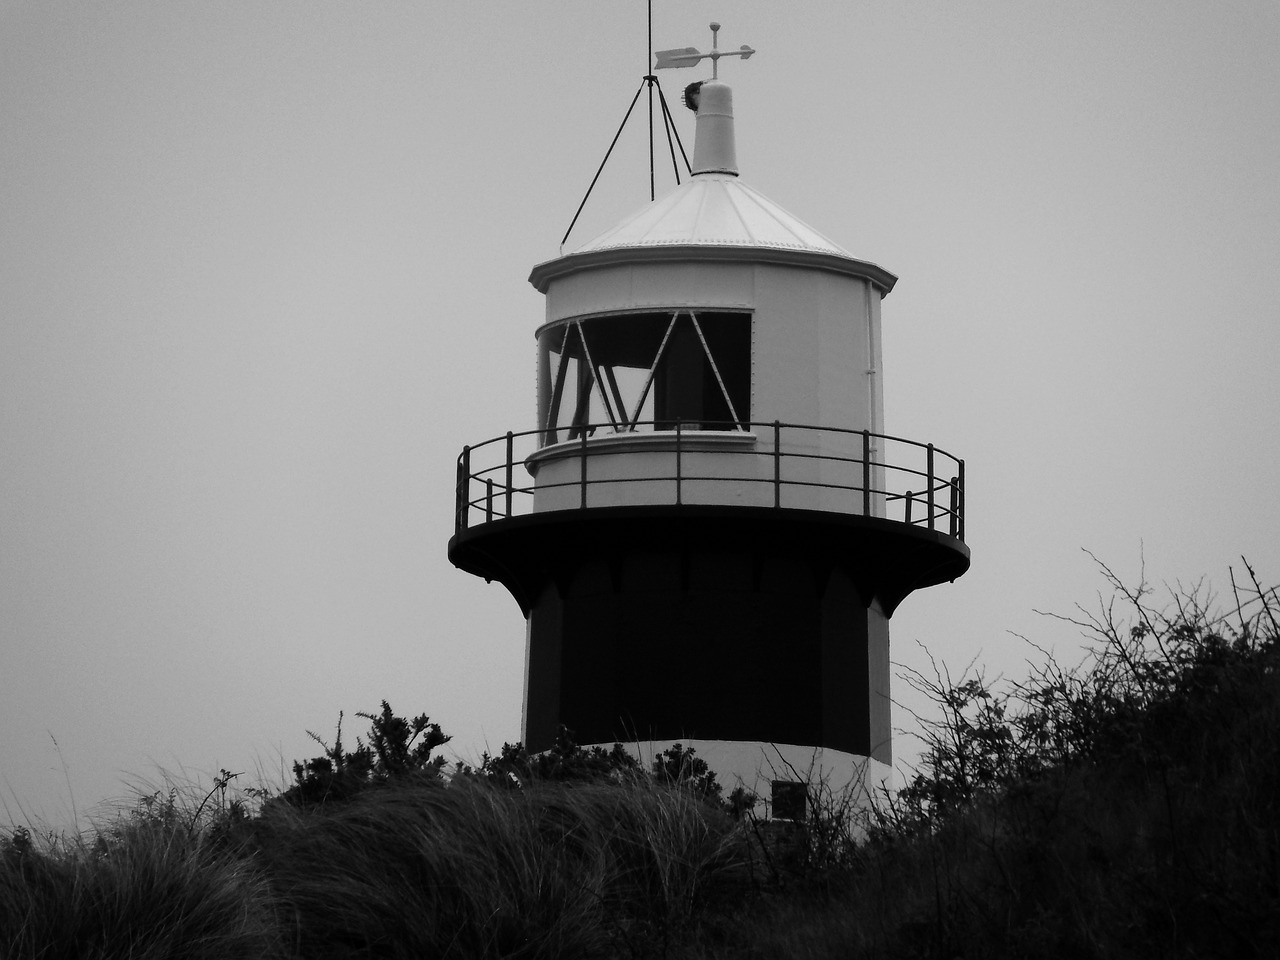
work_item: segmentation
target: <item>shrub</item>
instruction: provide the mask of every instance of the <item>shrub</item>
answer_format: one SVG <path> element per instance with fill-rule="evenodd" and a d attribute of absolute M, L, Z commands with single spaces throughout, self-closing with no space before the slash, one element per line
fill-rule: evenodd
<path fill-rule="evenodd" d="M 641 764 L 618 742 L 609 751 L 597 745 L 587 748 L 577 744 L 569 728 L 560 725 L 550 750 L 530 755 L 521 743 L 505 743 L 497 757 L 485 753 L 478 771 L 460 765 L 459 772 L 464 775 L 477 775 L 497 784 L 518 787 L 537 781 L 548 782 L 603 781 L 618 783 L 634 782 L 642 776 Z"/>
<path fill-rule="evenodd" d="M 308 735 L 324 748 L 324 754 L 304 763 L 295 761 L 293 767 L 295 783 L 275 799 L 289 805 L 300 806 L 349 799 L 368 787 L 411 777 L 438 779 L 446 762 L 443 756 L 432 756 L 432 751 L 452 739 L 424 714 L 409 720 L 396 715 L 385 699 L 378 714 L 360 712 L 356 715 L 371 722 L 368 742 L 358 739 L 355 751 L 344 751 L 342 740 L 342 714 L 340 713 L 334 744 L 330 746 L 318 735 L 308 729 Z"/>
<path fill-rule="evenodd" d="M 1280 938 L 1280 792 L 1280 604 L 1275 590 L 1263 590 L 1246 562 L 1252 588 L 1234 589 L 1231 615 L 1216 614 L 1203 587 L 1171 591 L 1166 604 L 1158 607 L 1145 583 L 1131 589 L 1102 566 L 1115 596 L 1096 613 L 1064 618 L 1084 629 L 1091 642 L 1089 657 L 1076 668 L 1064 669 L 1049 656 L 1028 680 L 998 688 L 970 670 L 955 684 L 938 668 L 931 679 L 912 674 L 910 681 L 932 695 L 941 716 L 926 723 L 924 764 L 909 784 L 885 805 L 866 860 L 881 889 L 889 877 L 907 916 L 897 927 L 932 951 L 956 948 L 981 955 L 1259 956 Z"/>

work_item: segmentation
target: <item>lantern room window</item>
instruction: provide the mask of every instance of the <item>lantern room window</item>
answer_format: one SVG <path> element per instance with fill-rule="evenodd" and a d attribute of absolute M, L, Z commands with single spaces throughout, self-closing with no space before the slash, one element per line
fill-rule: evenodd
<path fill-rule="evenodd" d="M 546 326 L 539 334 L 539 426 L 544 432 L 544 445 L 582 438 L 602 429 L 611 432 L 684 429 L 707 430 L 748 430 L 750 421 L 751 314 L 744 312 L 678 310 L 573 319 Z"/>

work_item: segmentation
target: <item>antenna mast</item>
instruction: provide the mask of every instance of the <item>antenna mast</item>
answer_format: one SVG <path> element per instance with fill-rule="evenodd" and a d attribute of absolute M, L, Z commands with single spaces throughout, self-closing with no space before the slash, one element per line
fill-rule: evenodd
<path fill-rule="evenodd" d="M 648 89 L 649 163 L 650 201 L 656 199 L 654 135 L 654 91 L 656 87 L 675 178 L 677 186 L 681 181 L 680 170 L 676 155 L 677 146 L 687 173 L 692 170 L 658 79 L 652 72 L 651 66 L 656 69 L 666 66 L 692 66 L 701 56 L 689 63 L 661 63 L 663 55 L 675 51 L 664 51 L 657 54 L 659 62 L 654 63 L 652 36 L 652 0 L 648 0 L 646 64 L 645 74 L 604 157 L 560 243 L 561 250 L 577 222 L 642 92 Z"/>

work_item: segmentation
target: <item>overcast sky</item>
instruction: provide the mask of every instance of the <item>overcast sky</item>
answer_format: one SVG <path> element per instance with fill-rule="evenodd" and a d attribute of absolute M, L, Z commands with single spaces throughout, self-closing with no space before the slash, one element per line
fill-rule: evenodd
<path fill-rule="evenodd" d="M 448 565 L 455 458 L 463 444 L 534 426 L 534 333 L 544 306 L 525 278 L 557 245 L 646 69 L 645 3 L 584 0 L 482 2 L 0 2 L 0 820 L 61 824 L 168 772 L 199 780 L 222 767 L 278 782 L 289 762 L 318 752 L 304 730 L 331 734 L 340 709 L 430 713 L 467 759 L 519 736 L 524 621 L 507 593 Z M 920 643 L 957 670 L 978 655 L 994 673 L 1022 676 L 1027 636 L 1074 660 L 1076 633 L 1033 612 L 1091 605 L 1103 583 L 1083 547 L 1132 580 L 1196 581 L 1229 591 L 1228 568 L 1244 553 L 1268 582 L 1280 581 L 1280 377 L 1280 7 L 1272 0 L 1077 0 L 1071 3 L 879 0 L 796 4 L 654 0 L 654 47 L 709 46 L 708 21 L 722 21 L 722 47 L 755 46 L 756 58 L 721 62 L 736 97 L 739 166 L 745 181 L 853 253 L 901 277 L 884 306 L 886 428 L 967 459 L 969 575 L 911 597 L 893 619 L 894 659 L 921 665 Z M 634 118 L 568 246 L 584 242 L 649 199 L 643 117 Z M 700 69 L 663 73 L 672 100 Z M 692 114 L 676 116 L 691 150 Z"/>

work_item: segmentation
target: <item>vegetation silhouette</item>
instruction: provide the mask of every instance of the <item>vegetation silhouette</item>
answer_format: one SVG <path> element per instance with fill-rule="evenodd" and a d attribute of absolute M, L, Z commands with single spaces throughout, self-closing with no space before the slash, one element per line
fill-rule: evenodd
<path fill-rule="evenodd" d="M 284 788 L 235 790 L 236 774 L 222 770 L 210 790 L 160 789 L 87 837 L 66 837 L 14 826 L 0 842 L 0 956 L 7 958 L 724 957 L 1272 957 L 1280 935 L 1280 597 L 1246 565 L 1222 612 L 1203 585 L 1173 588 L 1162 602 L 1144 582 L 1131 588 L 1100 564 L 1113 595 L 1096 610 L 1063 617 L 1091 639 L 1088 658 L 1069 668 L 1044 651 L 1023 681 L 990 681 L 972 666 L 954 679 L 942 665 L 903 677 L 932 700 L 935 711 L 920 718 L 925 745 L 919 769 L 902 789 L 868 806 L 862 793 L 811 783 L 804 823 L 758 818 L 754 798 L 725 791 L 695 752 L 680 744 L 643 765 L 624 747 L 581 747 L 562 729 L 551 751 L 532 755 L 513 743 L 473 767 L 447 764 L 438 751 L 449 739 L 428 717 L 402 718 L 384 701 L 350 751 L 339 730 L 320 756 L 294 764 L 294 782 Z"/>

